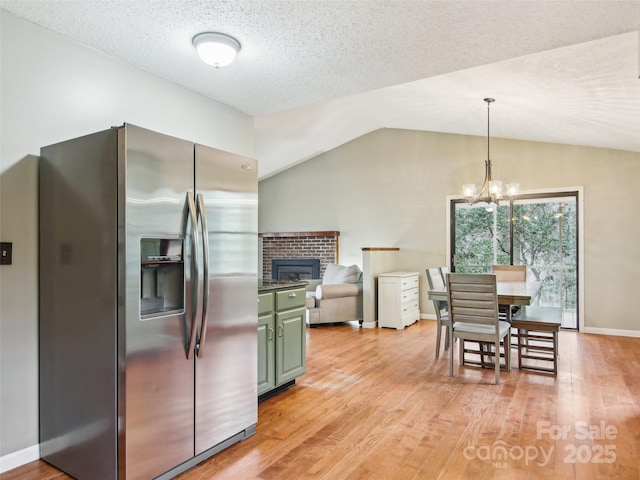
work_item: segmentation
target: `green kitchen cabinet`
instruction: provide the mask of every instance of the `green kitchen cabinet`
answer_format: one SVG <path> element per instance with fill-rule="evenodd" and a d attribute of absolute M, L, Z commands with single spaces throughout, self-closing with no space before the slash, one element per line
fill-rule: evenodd
<path fill-rule="evenodd" d="M 283 289 L 268 293 L 261 293 L 258 297 L 258 396 L 265 398 L 281 391 L 295 384 L 295 379 L 306 372 L 306 331 L 305 288 L 297 288 Z"/>

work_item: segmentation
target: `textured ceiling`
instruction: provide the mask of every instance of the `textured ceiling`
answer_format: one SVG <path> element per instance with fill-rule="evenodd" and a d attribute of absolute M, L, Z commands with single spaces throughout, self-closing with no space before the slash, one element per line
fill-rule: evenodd
<path fill-rule="evenodd" d="M 0 1 L 0 7 L 120 60 L 256 116 L 256 151 L 262 178 L 377 128 L 405 128 L 478 135 L 486 134 L 486 110 L 482 98 L 492 96 L 498 100 L 492 107 L 492 136 L 640 151 L 640 107 L 639 52 L 640 1 L 404 1 L 400 0 L 338 1 L 187 1 L 161 0 L 106 1 Z M 194 35 L 203 31 L 219 31 L 236 37 L 243 46 L 234 64 L 216 70 L 200 62 L 190 41 Z"/>

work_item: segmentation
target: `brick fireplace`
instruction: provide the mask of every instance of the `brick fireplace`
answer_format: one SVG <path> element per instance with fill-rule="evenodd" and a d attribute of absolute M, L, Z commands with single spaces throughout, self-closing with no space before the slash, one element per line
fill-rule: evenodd
<path fill-rule="evenodd" d="M 308 259 L 318 259 L 320 264 L 318 278 L 322 278 L 328 263 L 339 263 L 339 231 L 318 231 L 314 232 L 271 232 L 258 234 L 262 244 L 262 278 L 271 279 L 273 260 Z"/>

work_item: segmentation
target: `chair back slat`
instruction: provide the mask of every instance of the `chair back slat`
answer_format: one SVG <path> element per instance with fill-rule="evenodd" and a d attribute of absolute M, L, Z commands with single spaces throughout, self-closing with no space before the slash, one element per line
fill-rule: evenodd
<path fill-rule="evenodd" d="M 489 302 L 493 300 L 493 292 L 490 290 L 481 289 L 477 288 L 473 288 L 462 291 L 453 291 L 452 296 L 462 301 L 482 301 Z"/>
<path fill-rule="evenodd" d="M 491 305 L 487 305 L 486 302 L 468 301 L 464 301 L 460 302 L 456 302 L 451 309 L 457 312 L 466 311 L 475 310 L 479 312 L 487 312 L 487 315 L 491 315 L 493 311 L 493 307 Z"/>
<path fill-rule="evenodd" d="M 488 321 L 492 319 L 492 314 L 493 310 L 474 307 L 459 307 L 455 306 L 454 309 L 454 314 L 457 322 L 461 316 L 472 317 L 476 317 L 484 321 Z"/>

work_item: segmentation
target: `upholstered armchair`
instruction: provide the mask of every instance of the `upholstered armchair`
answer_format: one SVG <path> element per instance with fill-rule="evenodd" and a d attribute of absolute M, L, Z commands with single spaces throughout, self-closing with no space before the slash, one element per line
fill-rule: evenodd
<path fill-rule="evenodd" d="M 307 324 L 312 325 L 352 321 L 358 321 L 362 324 L 363 316 L 363 294 L 362 273 L 357 265 L 345 266 L 330 263 L 326 268 L 322 281 L 310 280 L 307 289 L 306 307 L 307 311 Z"/>

